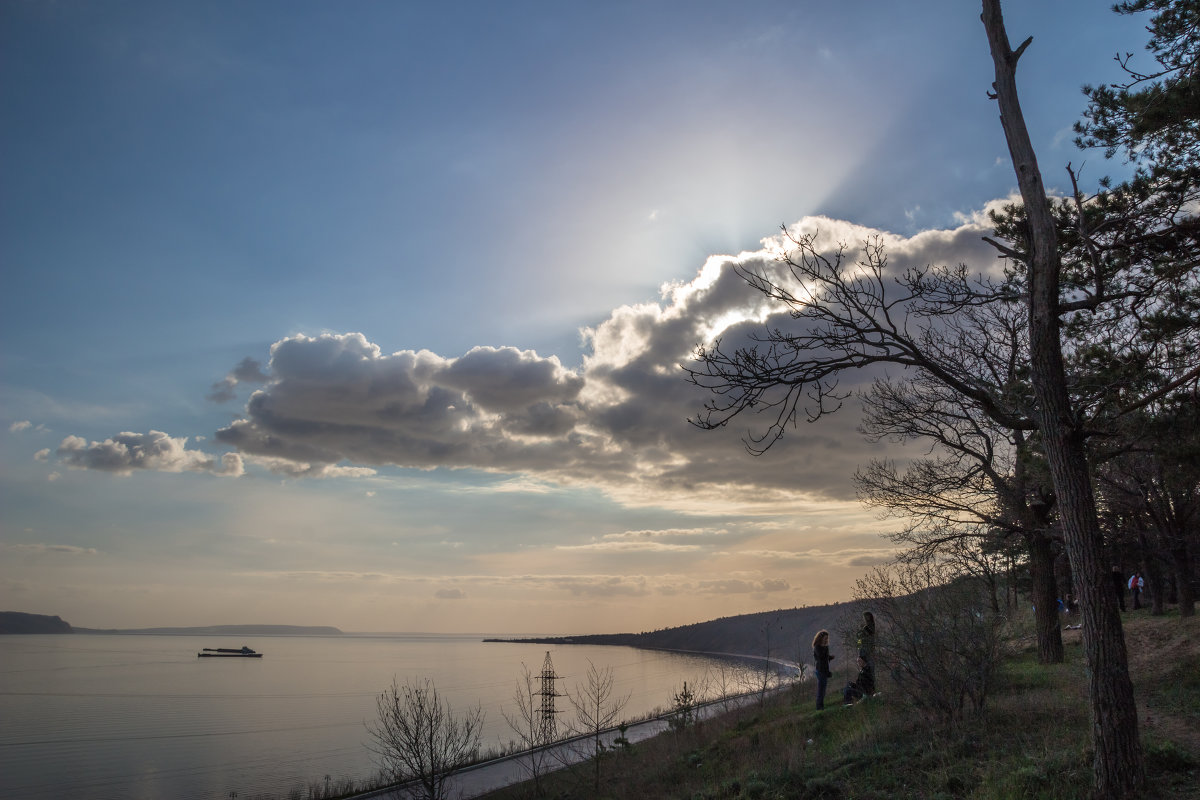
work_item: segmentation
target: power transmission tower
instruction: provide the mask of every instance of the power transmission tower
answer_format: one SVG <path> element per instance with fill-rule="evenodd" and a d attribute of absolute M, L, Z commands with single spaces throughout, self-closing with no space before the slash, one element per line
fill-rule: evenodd
<path fill-rule="evenodd" d="M 555 674 L 549 650 L 547 652 L 540 675 L 541 687 L 537 694 L 541 696 L 541 713 L 538 729 L 538 740 L 540 744 L 547 744 L 557 739 L 555 698 L 563 695 L 557 692 L 555 682 L 560 677 Z"/>

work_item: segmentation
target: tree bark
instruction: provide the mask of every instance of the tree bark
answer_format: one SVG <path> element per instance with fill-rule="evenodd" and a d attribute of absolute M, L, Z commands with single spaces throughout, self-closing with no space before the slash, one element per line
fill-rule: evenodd
<path fill-rule="evenodd" d="M 1159 556 L 1160 549 L 1158 545 L 1163 536 L 1157 531 L 1151 536 L 1142 531 L 1138 535 L 1142 556 L 1140 573 L 1145 581 L 1145 588 L 1142 593 L 1142 601 L 1145 605 L 1148 596 L 1151 616 L 1161 616 L 1165 614 L 1165 594 L 1164 577 L 1160 569 L 1161 560 Z"/>
<path fill-rule="evenodd" d="M 1062 354 L 1058 303 L 1060 263 L 1056 230 L 1035 155 L 1019 104 L 1015 78 L 1016 64 L 1029 39 L 1013 52 L 1004 25 L 999 0 L 983 0 L 983 17 L 995 68 L 995 91 L 1000 106 L 1001 120 L 1029 222 L 1029 266 L 1030 365 L 1037 406 L 1037 417 L 1056 494 L 1066 548 L 1079 588 L 1085 652 L 1088 666 L 1092 722 L 1094 796 L 1106 800 L 1131 797 L 1145 785 L 1145 768 L 1138 734 L 1136 710 L 1120 618 L 1104 563 L 1092 484 L 1085 448 L 1085 441 L 1069 397 Z"/>
<path fill-rule="evenodd" d="M 1174 578 L 1178 594 L 1179 613 L 1181 618 L 1195 616 L 1195 598 L 1191 583 L 1191 561 L 1186 544 L 1180 536 L 1171 548 L 1172 565 L 1174 570 Z"/>
<path fill-rule="evenodd" d="M 1057 604 L 1057 596 L 1053 565 L 1054 558 L 1052 540 L 1039 530 L 1028 534 L 1033 601 L 1035 609 L 1035 616 L 1039 662 L 1045 664 L 1064 662 L 1064 651 Z"/>

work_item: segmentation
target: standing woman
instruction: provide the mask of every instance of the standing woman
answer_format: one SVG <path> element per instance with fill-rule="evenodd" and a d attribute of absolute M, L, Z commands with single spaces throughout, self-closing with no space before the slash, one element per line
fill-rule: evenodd
<path fill-rule="evenodd" d="M 834 657 L 829 650 L 829 631 L 822 629 L 815 636 L 812 643 L 817 681 L 817 694 L 816 707 L 819 711 L 824 708 L 824 700 L 828 678 L 832 677 L 830 662 Z"/>
<path fill-rule="evenodd" d="M 864 623 L 858 634 L 859 656 L 865 660 L 873 669 L 874 666 L 875 636 L 876 632 L 874 615 L 871 611 L 864 611 L 863 614 Z"/>

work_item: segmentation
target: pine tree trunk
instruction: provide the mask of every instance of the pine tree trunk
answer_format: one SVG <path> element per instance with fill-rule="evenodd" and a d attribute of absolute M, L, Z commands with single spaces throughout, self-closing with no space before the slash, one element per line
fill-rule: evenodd
<path fill-rule="evenodd" d="M 1159 550 L 1158 543 L 1161 538 L 1160 535 L 1149 536 L 1144 530 L 1138 532 L 1138 541 L 1140 549 L 1139 573 L 1143 578 L 1145 586 L 1141 593 L 1141 605 L 1150 607 L 1152 616 L 1162 616 L 1165 612 L 1164 600 L 1165 598 L 1164 583 L 1157 556 Z"/>
<path fill-rule="evenodd" d="M 1028 40 L 1014 52 L 1010 47 L 998 0 L 983 0 L 983 18 L 995 67 L 995 91 L 1000 105 L 1001 119 L 1029 221 L 1030 362 L 1039 426 L 1053 482 L 1067 551 L 1079 587 L 1084 647 L 1088 665 L 1092 723 L 1094 797 L 1109 800 L 1132 797 L 1145 785 L 1145 768 L 1138 735 L 1136 711 L 1120 617 L 1102 557 L 1102 542 L 1082 432 L 1070 403 L 1062 356 L 1058 307 L 1059 258 L 1056 228 L 1018 100 L 1015 78 L 1016 63 Z"/>
<path fill-rule="evenodd" d="M 1028 535 L 1033 598 L 1039 662 L 1044 664 L 1064 662 L 1064 651 L 1058 611 L 1053 565 L 1054 556 L 1051 539 L 1039 530 Z"/>
<path fill-rule="evenodd" d="M 1178 594 L 1179 613 L 1181 618 L 1195 616 L 1195 598 L 1191 582 L 1191 562 L 1187 547 L 1182 537 L 1176 537 L 1177 544 L 1170 549 L 1174 571 L 1174 576 Z"/>

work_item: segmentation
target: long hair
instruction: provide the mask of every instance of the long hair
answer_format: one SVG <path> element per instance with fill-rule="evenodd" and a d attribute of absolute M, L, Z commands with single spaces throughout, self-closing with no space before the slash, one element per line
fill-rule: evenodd
<path fill-rule="evenodd" d="M 814 650 L 823 640 L 827 640 L 829 633 L 827 630 L 823 629 L 817 632 L 812 642 Z"/>
<path fill-rule="evenodd" d="M 875 630 L 875 621 L 873 613 L 870 611 L 864 611 L 863 616 L 865 623 L 864 627 L 873 634 Z"/>

